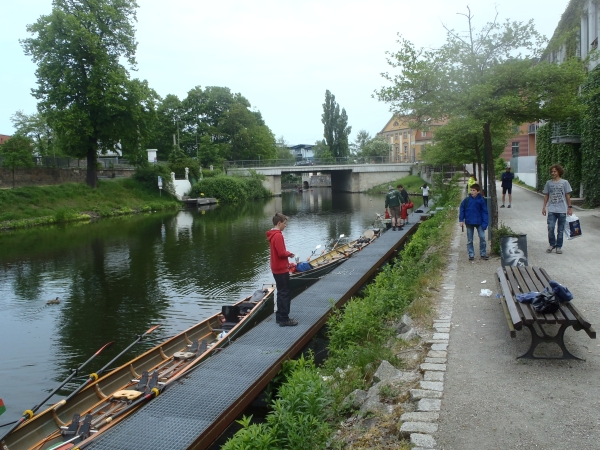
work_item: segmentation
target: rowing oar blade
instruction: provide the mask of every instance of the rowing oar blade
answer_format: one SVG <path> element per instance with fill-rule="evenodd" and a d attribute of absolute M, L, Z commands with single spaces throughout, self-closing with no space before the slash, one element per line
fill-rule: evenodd
<path fill-rule="evenodd" d="M 137 336 L 136 340 L 122 351 L 98 371 L 90 374 L 87 380 L 83 383 L 74 391 L 66 398 L 57 403 L 54 407 L 55 411 L 65 404 L 78 393 L 87 386 L 98 379 L 101 374 L 124 354 L 132 347 L 136 344 L 146 336 L 154 331 L 162 325 L 155 325 L 142 334 Z"/>
<path fill-rule="evenodd" d="M 37 410 L 44 404 L 58 391 L 68 383 L 71 379 L 77 375 L 79 371 L 104 350 L 114 344 L 114 341 L 113 341 L 106 344 L 102 347 L 96 352 L 87 360 L 76 369 L 71 369 L 71 374 L 56 388 L 42 401 L 35 406 L 30 410 L 26 410 L 23 414 L 9 430 L 0 438 L 0 443 L 13 431 L 23 423 L 28 420 L 32 418 Z"/>

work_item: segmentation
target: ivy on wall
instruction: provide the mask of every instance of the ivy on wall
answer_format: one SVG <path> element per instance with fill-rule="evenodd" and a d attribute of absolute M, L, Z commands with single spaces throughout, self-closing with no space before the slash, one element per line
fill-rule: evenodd
<path fill-rule="evenodd" d="M 591 206 L 596 206 L 600 205 L 600 67 L 591 71 L 581 91 L 582 100 L 586 108 L 582 123 L 582 144 L 581 148 L 582 158 L 582 180 L 584 187 L 584 194 L 587 204 Z"/>
<path fill-rule="evenodd" d="M 550 177 L 549 168 L 554 164 L 560 164 L 565 170 L 563 178 L 568 180 L 573 190 L 573 196 L 578 197 L 582 178 L 581 170 L 582 164 L 581 150 L 579 144 L 552 144 L 551 140 L 554 133 L 554 123 L 550 122 L 539 128 L 537 132 L 536 143 L 536 149 L 538 154 L 537 161 L 537 184 L 536 188 L 541 192 L 546 182 Z M 578 128 L 579 123 L 572 123 L 568 128 Z M 576 134 L 569 131 L 568 134 Z"/>

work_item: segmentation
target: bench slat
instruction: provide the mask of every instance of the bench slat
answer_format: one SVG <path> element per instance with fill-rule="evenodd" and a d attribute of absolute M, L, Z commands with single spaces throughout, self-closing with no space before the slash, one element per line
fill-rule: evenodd
<path fill-rule="evenodd" d="M 518 329 L 522 329 L 522 320 L 520 315 L 515 304 L 515 300 L 512 295 L 503 270 L 500 266 L 497 271 L 497 275 L 498 279 L 507 309 L 514 328 Z M 513 333 L 511 329 L 511 336 L 515 337 Z"/>
<path fill-rule="evenodd" d="M 519 302 L 515 298 L 515 303 L 519 304 L 517 308 L 521 311 L 521 317 L 523 317 L 525 324 L 532 324 L 535 320 L 529 309 L 526 305 Z M 506 271 L 506 277 L 512 289 L 512 292 L 515 296 L 521 292 L 519 289 L 518 284 L 510 267 L 505 267 Z"/>

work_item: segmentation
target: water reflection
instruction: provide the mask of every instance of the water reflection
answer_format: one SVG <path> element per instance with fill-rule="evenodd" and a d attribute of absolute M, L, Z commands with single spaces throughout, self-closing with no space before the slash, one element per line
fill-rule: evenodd
<path fill-rule="evenodd" d="M 250 294 L 265 283 L 272 283 L 265 231 L 272 227 L 271 216 L 280 210 L 289 217 L 289 225 L 284 234 L 289 249 L 305 260 L 316 246 L 342 235 L 357 239 L 372 223 L 376 213 L 383 213 L 384 196 L 333 193 L 324 188 L 310 191 L 286 193 L 280 198 L 231 206 L 227 205 L 167 214 L 160 213 L 101 221 L 96 223 L 22 231 L 0 235 L 0 346 L 0 395 L 7 407 L 1 423 L 18 418 L 24 409 L 31 408 L 48 392 L 105 343 L 114 340 L 116 344 L 87 366 L 86 373 L 99 368 L 154 324 L 160 323 L 164 326 L 153 333 L 152 337 L 165 338 L 190 326 L 219 310 L 221 306 Z M 124 358 L 130 358 L 144 350 L 142 346 L 132 349 Z M 60 298 L 59 305 L 46 305 L 47 300 Z"/>

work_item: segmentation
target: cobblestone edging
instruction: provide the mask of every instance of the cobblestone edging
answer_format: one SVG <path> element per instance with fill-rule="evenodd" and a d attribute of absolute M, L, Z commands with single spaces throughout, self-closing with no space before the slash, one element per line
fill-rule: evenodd
<path fill-rule="evenodd" d="M 443 393 L 447 359 L 447 351 L 454 298 L 459 255 L 460 234 L 456 232 L 453 240 L 452 240 L 448 265 L 443 276 L 442 286 L 443 291 L 442 300 L 438 306 L 438 316 L 433 325 L 435 332 L 429 341 L 431 348 L 420 368 L 424 374 L 423 379 L 420 383 L 420 389 L 414 389 L 410 391 L 411 399 L 417 403 L 416 412 L 409 412 L 402 415 L 400 419 L 402 423 L 400 431 L 403 436 L 410 436 L 410 442 L 414 446 L 413 450 L 436 449 L 436 442 L 432 435 L 438 431 L 439 414 Z"/>

